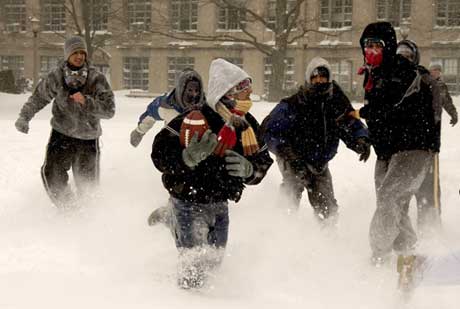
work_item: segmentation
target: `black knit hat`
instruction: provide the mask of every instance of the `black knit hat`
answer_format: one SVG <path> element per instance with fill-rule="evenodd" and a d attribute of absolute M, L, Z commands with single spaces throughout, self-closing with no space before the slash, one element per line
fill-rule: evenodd
<path fill-rule="evenodd" d="M 310 80 L 315 77 L 317 76 L 324 77 L 329 80 L 329 71 L 326 67 L 322 66 L 319 66 L 312 71 L 311 75 Z"/>

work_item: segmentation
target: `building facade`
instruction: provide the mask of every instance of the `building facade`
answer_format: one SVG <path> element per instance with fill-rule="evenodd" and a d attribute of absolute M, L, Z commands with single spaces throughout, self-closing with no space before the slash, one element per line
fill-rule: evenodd
<path fill-rule="evenodd" d="M 156 94 L 162 93 L 173 87 L 177 73 L 184 68 L 191 67 L 198 71 L 207 83 L 209 64 L 215 58 L 222 57 L 240 66 L 254 78 L 254 93 L 262 96 L 268 92 L 268 82 L 271 71 L 271 63 L 265 55 L 249 44 L 226 41 L 199 41 L 167 37 L 157 32 L 188 33 L 193 36 L 227 33 L 244 37 L 240 21 L 247 19 L 246 27 L 256 34 L 257 40 L 269 44 L 275 40 L 274 33 L 261 23 L 253 22 L 239 11 L 221 8 L 207 0 L 84 0 L 91 3 L 91 9 L 83 14 L 90 14 L 94 38 L 105 44 L 94 52 L 93 63 L 107 75 L 114 89 L 141 89 Z M 395 27 L 399 39 L 405 37 L 416 41 L 421 51 L 421 64 L 426 66 L 433 61 L 443 64 L 445 79 L 452 93 L 460 93 L 460 0 L 307 0 L 302 3 L 300 16 L 310 32 L 289 45 L 285 61 L 286 69 L 283 83 L 286 89 L 294 89 L 304 81 L 305 68 L 313 57 L 320 56 L 329 60 L 332 66 L 334 77 L 346 91 L 359 97 L 362 91 L 362 78 L 355 73 L 363 62 L 359 42 L 360 35 L 368 23 L 383 20 L 391 22 Z M 74 16 L 70 10 L 70 0 L 0 0 L 0 70 L 12 69 L 16 78 L 33 79 L 34 66 L 40 75 L 45 74 L 63 57 L 64 38 L 78 32 L 77 26 L 81 24 L 81 13 Z M 276 0 L 247 0 L 248 8 L 266 19 L 267 25 L 276 23 Z M 34 39 L 31 20 L 32 16 L 39 20 L 39 28 Z M 297 0 L 287 0 L 289 8 L 296 4 Z M 74 0 L 77 9 L 83 0 Z"/>

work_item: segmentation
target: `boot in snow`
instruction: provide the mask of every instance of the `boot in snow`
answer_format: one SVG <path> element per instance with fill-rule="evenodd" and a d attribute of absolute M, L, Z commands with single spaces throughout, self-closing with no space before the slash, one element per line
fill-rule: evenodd
<path fill-rule="evenodd" d="M 149 226 L 153 226 L 159 223 L 162 223 L 166 225 L 166 226 L 170 226 L 171 224 L 171 208 L 168 206 L 165 206 L 158 208 L 152 212 L 153 213 L 149 216 L 148 221 Z"/>

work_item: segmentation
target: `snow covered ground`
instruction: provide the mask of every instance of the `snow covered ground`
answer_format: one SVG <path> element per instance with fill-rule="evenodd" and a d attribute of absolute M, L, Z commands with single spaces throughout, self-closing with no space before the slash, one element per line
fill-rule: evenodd
<path fill-rule="evenodd" d="M 408 303 L 403 303 L 395 289 L 397 277 L 394 264 L 377 270 L 369 265 L 368 227 L 375 205 L 373 178 L 374 154 L 365 165 L 342 144 L 331 166 L 337 199 L 341 207 L 341 216 L 337 233 L 321 230 L 313 218 L 305 196 L 299 214 L 288 215 L 277 197 L 280 175 L 275 163 L 261 185 L 247 188 L 241 202 L 230 209 L 230 232 L 227 253 L 222 269 L 205 290 L 197 292 L 179 290 L 175 283 L 176 250 L 169 233 L 163 226 L 148 227 L 145 220 L 152 210 L 165 204 L 168 195 L 162 186 L 160 176 L 150 161 L 151 140 L 162 125 L 157 124 L 154 132 L 149 132 L 137 149 L 129 146 L 129 134 L 149 100 L 124 97 L 125 92 L 117 92 L 117 113 L 114 119 L 103 122 L 101 181 L 101 194 L 92 202 L 75 211 L 62 213 L 52 206 L 41 184 L 40 171 L 49 134 L 50 105 L 32 120 L 29 135 L 19 134 L 14 127 L 14 121 L 27 96 L 0 94 L 0 296 L 0 308 L 277 308 L 446 308 L 458 308 L 459 286 L 421 288 Z M 460 209 L 459 205 L 460 165 L 459 126 L 451 128 L 444 112 L 441 163 L 444 234 L 442 238 L 421 243 L 419 250 L 443 254 L 460 248 Z M 271 103 L 256 103 L 252 111 L 260 121 L 273 108 Z"/>

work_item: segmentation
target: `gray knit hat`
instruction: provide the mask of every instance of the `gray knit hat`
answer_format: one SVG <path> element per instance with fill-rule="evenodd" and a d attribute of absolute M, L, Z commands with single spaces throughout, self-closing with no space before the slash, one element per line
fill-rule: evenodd
<path fill-rule="evenodd" d="M 431 63 L 429 67 L 429 70 L 437 70 L 441 72 L 442 72 L 442 65 L 439 63 Z"/>
<path fill-rule="evenodd" d="M 64 59 L 67 60 L 74 52 L 79 51 L 84 51 L 87 55 L 87 47 L 85 42 L 82 37 L 78 36 L 73 36 L 67 39 L 66 40 L 64 46 Z"/>

